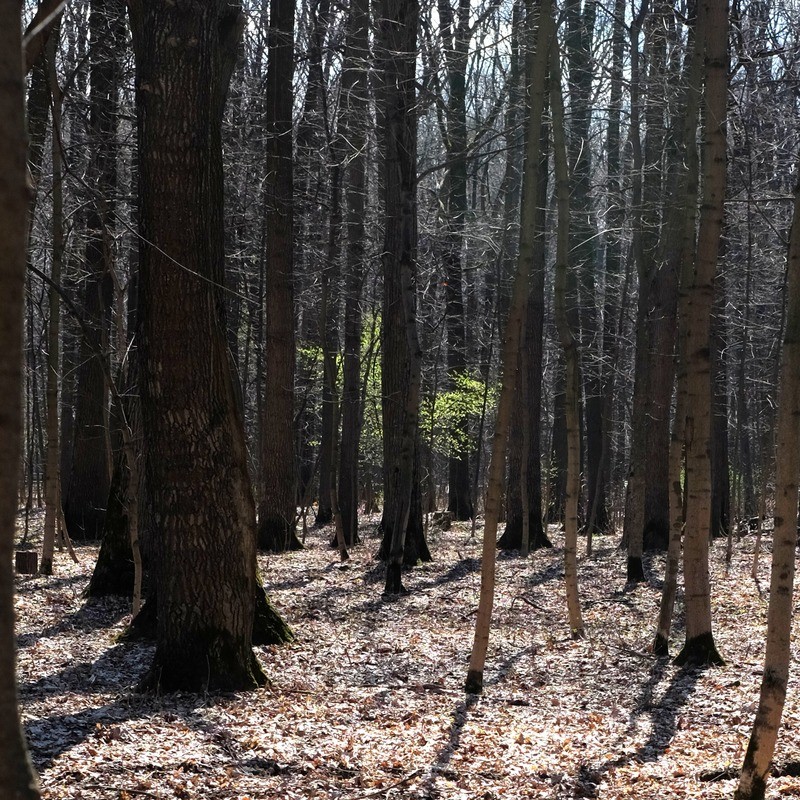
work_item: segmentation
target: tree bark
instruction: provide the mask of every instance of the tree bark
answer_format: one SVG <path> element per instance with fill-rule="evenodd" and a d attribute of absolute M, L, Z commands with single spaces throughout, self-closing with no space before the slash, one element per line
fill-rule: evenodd
<path fill-rule="evenodd" d="M 723 222 L 726 175 L 727 43 L 728 20 L 727 0 L 701 0 L 699 12 L 698 35 L 705 44 L 705 73 L 703 190 L 693 284 L 688 299 L 686 339 L 686 377 L 687 397 L 685 431 L 687 489 L 684 558 L 686 605 L 686 639 L 675 663 L 723 663 L 713 640 L 708 556 L 711 503 L 711 480 L 710 447 L 711 440 L 710 321 L 713 299 L 713 284 L 716 271 Z"/>
<path fill-rule="evenodd" d="M 295 531 L 296 503 L 296 463 L 293 431 L 294 413 L 295 337 L 294 327 L 293 184 L 292 116 L 294 57 L 294 0 L 271 0 L 268 36 L 268 65 L 266 82 L 267 174 L 265 184 L 267 215 L 266 314 L 264 365 L 265 378 L 262 417 L 262 496 L 259 507 L 258 547 L 262 549 L 280 552 L 299 549 L 301 545 Z"/>
<path fill-rule="evenodd" d="M 416 43 L 419 9 L 417 0 L 384 0 L 380 16 L 377 45 L 382 94 L 383 198 L 385 226 L 382 260 L 384 289 L 382 312 L 382 361 L 384 484 L 383 538 L 381 551 L 387 562 L 385 593 L 389 595 L 404 592 L 401 580 L 402 564 L 417 561 L 415 547 L 407 548 L 407 540 L 417 543 L 423 535 L 417 471 L 420 391 L 421 387 L 421 354 L 416 325 L 415 271 L 417 226 L 416 213 L 416 95 L 415 83 Z"/>
<path fill-rule="evenodd" d="M 536 8 L 531 1 L 526 6 L 527 38 L 526 77 L 527 87 L 525 133 L 526 138 L 523 174 L 519 255 L 506 325 L 501 364 L 502 376 L 486 493 L 480 592 L 473 644 L 465 686 L 467 693 L 482 693 L 483 677 L 489 638 L 495 585 L 497 527 L 500 514 L 508 435 L 515 391 L 525 309 L 534 254 L 535 220 L 539 201 L 538 197 L 541 131 L 547 79 L 550 47 L 555 33 L 550 0 L 541 0 Z"/>
<path fill-rule="evenodd" d="M 11 800 L 36 800 L 40 797 L 34 772 L 29 760 L 19 718 L 16 682 L 16 652 L 14 624 L 14 585 L 12 567 L 22 435 L 22 342 L 28 198 L 21 31 L 21 2 L 0 2 L 0 139 L 3 143 L 0 153 L 0 295 L 4 299 L 0 308 L 0 397 L 4 406 L 0 418 L 0 792 Z"/>
<path fill-rule="evenodd" d="M 788 259 L 788 307 L 781 363 L 780 395 L 778 405 L 776 439 L 776 499 L 772 565 L 767 626 L 767 644 L 759 703 L 737 790 L 734 800 L 763 800 L 785 702 L 791 656 L 790 640 L 793 609 L 793 591 L 797 537 L 798 479 L 800 472 L 800 184 L 796 189 Z"/>
<path fill-rule="evenodd" d="M 87 207 L 86 279 L 83 288 L 83 309 L 89 325 L 81 338 L 79 366 L 77 371 L 75 416 L 71 475 L 65 476 L 64 515 L 70 535 L 78 539 L 99 539 L 102 535 L 106 505 L 110 484 L 111 460 L 109 435 L 107 368 L 101 361 L 107 359 L 110 317 L 113 302 L 112 257 L 112 232 L 115 222 L 115 199 L 117 191 L 117 146 L 116 142 L 118 74 L 118 50 L 122 44 L 124 33 L 124 10 L 120 0 L 93 0 L 90 11 L 90 108 L 89 117 L 92 153 L 89 181 L 96 187 L 96 194 Z"/>
<path fill-rule="evenodd" d="M 220 0 L 190 7 L 135 0 L 129 5 L 137 67 L 140 219 L 139 344 L 142 416 L 147 482 L 155 521 L 160 529 L 157 547 L 158 636 L 154 663 L 142 687 L 166 690 L 248 689 L 266 680 L 251 648 L 256 588 L 256 520 L 246 457 L 244 431 L 232 378 L 221 289 L 224 275 L 221 126 L 225 99 L 243 19 L 239 7 Z"/>
<path fill-rule="evenodd" d="M 346 245 L 344 291 L 345 314 L 341 412 L 342 422 L 339 467 L 338 500 L 346 546 L 358 543 L 358 467 L 362 412 L 360 403 L 362 326 L 361 302 L 365 254 L 365 217 L 367 182 L 365 147 L 368 119 L 369 90 L 366 71 L 362 67 L 369 57 L 369 3 L 365 0 L 353 0 L 349 10 L 345 57 L 342 75 L 341 123 L 348 156 L 345 185 L 346 225 Z"/>

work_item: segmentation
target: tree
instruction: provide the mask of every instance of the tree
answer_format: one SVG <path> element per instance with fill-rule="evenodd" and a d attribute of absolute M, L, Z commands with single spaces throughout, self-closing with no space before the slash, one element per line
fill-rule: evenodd
<path fill-rule="evenodd" d="M 340 112 L 340 123 L 348 157 L 345 179 L 345 215 L 346 237 L 344 292 L 344 347 L 342 371 L 341 424 L 341 443 L 339 453 L 338 503 L 341 514 L 345 543 L 350 546 L 358 541 L 358 469 L 362 410 L 360 401 L 361 389 L 361 369 L 362 321 L 361 302 L 364 267 L 366 230 L 365 219 L 367 180 L 367 161 L 366 152 L 369 94 L 366 66 L 369 55 L 369 3 L 365 0 L 352 0 L 348 13 L 345 54 L 342 75 L 342 96 Z"/>
<path fill-rule="evenodd" d="M 564 520 L 565 538 L 564 552 L 565 584 L 570 630 L 573 637 L 580 637 L 584 633 L 578 590 L 577 561 L 578 507 L 580 496 L 580 358 L 577 339 L 571 327 L 567 310 L 567 289 L 570 219 L 570 184 L 567 158 L 562 91 L 561 56 L 556 42 L 551 56 L 550 91 L 552 114 L 552 130 L 558 219 L 554 289 L 555 316 L 560 342 L 564 352 L 566 370 L 565 381 L 565 407 L 567 442 L 567 471 Z"/>
<path fill-rule="evenodd" d="M 488 645 L 494 596 L 496 561 L 496 536 L 499 517 L 509 429 L 516 385 L 523 322 L 535 249 L 535 223 L 539 201 L 538 197 L 541 135 L 551 45 L 555 32 L 550 0 L 542 0 L 535 8 L 532 1 L 526 4 L 526 80 L 525 157 L 523 172 L 519 255 L 505 330 L 502 358 L 502 380 L 493 440 L 486 495 L 479 603 L 472 650 L 465 686 L 467 693 L 481 693 L 483 689 L 483 675 Z"/>
<path fill-rule="evenodd" d="M 382 392 L 384 475 L 383 539 L 381 553 L 387 562 L 385 594 L 397 594 L 403 591 L 401 573 L 403 564 L 430 558 L 422 529 L 418 479 L 418 445 L 422 355 L 417 334 L 415 277 L 416 265 L 417 207 L 415 88 L 416 44 L 419 9 L 417 0 L 384 0 L 378 28 L 377 45 L 381 91 L 382 198 L 385 221 L 382 261 L 383 281 L 382 328 Z"/>
<path fill-rule="evenodd" d="M 713 299 L 713 285 L 719 251 L 723 220 L 726 173 L 727 42 L 728 21 L 727 0 L 701 0 L 698 16 L 698 36 L 705 46 L 704 142 L 703 155 L 703 196 L 698 231 L 693 284 L 689 290 L 685 334 L 686 372 L 685 376 L 687 397 L 685 422 L 686 478 L 684 569 L 686 600 L 686 635 L 684 645 L 675 663 L 723 663 L 715 646 L 712 631 L 708 554 L 711 516 L 711 471 L 710 456 L 711 434 L 710 322 Z"/>
<path fill-rule="evenodd" d="M 111 475 L 110 433 L 108 413 L 107 367 L 101 362 L 108 359 L 110 313 L 113 302 L 112 253 L 111 234 L 114 226 L 117 188 L 117 96 L 119 81 L 119 55 L 124 27 L 123 5 L 119 0 L 94 0 L 91 5 L 89 22 L 90 92 L 90 182 L 97 192 L 87 207 L 86 275 L 83 285 L 83 310 L 90 324 L 81 339 L 79 366 L 77 371 L 75 416 L 71 475 L 64 476 L 67 487 L 64 493 L 64 514 L 70 534 L 77 538 L 98 539 L 102 533 Z"/>
<path fill-rule="evenodd" d="M 782 354 L 776 437 L 776 494 L 775 521 L 767 629 L 767 643 L 759 704 L 734 800 L 763 800 L 786 696 L 791 656 L 790 640 L 793 609 L 793 590 L 797 539 L 798 479 L 800 472 L 800 183 L 796 188 L 788 257 L 788 307 Z"/>
<path fill-rule="evenodd" d="M 0 141 L 4 144 L 0 150 L 0 293 L 4 299 L 0 311 L 0 395 L 3 405 L 0 423 L 0 793 L 11 800 L 36 800 L 40 797 L 20 726 L 17 701 L 12 560 L 17 505 L 18 479 L 22 437 L 22 341 L 28 198 L 21 30 L 21 2 L 2 2 L 0 7 Z"/>
<path fill-rule="evenodd" d="M 293 272 L 293 164 L 292 119 L 294 55 L 294 0 L 271 0 L 268 36 L 268 56 L 265 121 L 267 140 L 265 193 L 267 252 L 266 277 L 266 324 L 264 350 L 264 399 L 262 413 L 262 495 L 259 506 L 258 548 L 280 552 L 301 547 L 295 532 L 296 496 L 296 471 L 294 441 L 294 398 L 295 352 Z"/>
<path fill-rule="evenodd" d="M 135 0 L 130 5 L 138 89 L 140 244 L 139 325 L 142 418 L 148 488 L 159 533 L 156 556 L 158 635 L 153 667 L 142 685 L 166 690 L 251 689 L 266 680 L 251 648 L 256 590 L 256 524 L 240 408 L 235 395 L 227 343 L 222 292 L 224 274 L 221 125 L 225 98 L 243 22 L 239 7 L 220 0 L 190 7 Z"/>

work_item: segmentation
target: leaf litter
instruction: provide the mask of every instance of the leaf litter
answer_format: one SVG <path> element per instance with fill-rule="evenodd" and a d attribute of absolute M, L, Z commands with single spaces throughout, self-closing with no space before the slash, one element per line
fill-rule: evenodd
<path fill-rule="evenodd" d="M 153 643 L 117 641 L 130 619 L 130 602 L 123 598 L 82 600 L 98 548 L 78 547 L 79 565 L 57 553 L 56 576 L 17 576 L 18 677 L 22 719 L 46 800 L 152 798 L 386 800 L 467 800 L 599 798 L 603 800 L 731 798 L 756 709 L 763 663 L 767 598 L 749 576 L 755 542 L 748 536 L 736 542 L 729 570 L 724 563 L 724 542 L 711 549 L 715 636 L 725 667 L 681 669 L 649 653 L 660 598 L 664 556 L 648 557 L 648 582 L 631 589 L 624 586 L 625 556 L 612 536 L 596 540 L 594 556 L 581 558 L 579 575 L 587 638 L 572 641 L 568 631 L 562 572 L 563 538 L 556 528 L 548 532 L 556 547 L 521 557 L 499 554 L 493 623 L 483 696 L 465 695 L 463 688 L 472 642 L 480 579 L 480 536 L 471 539 L 468 524 L 428 533 L 434 561 L 414 568 L 403 578 L 410 594 L 393 600 L 382 599 L 382 569 L 374 558 L 379 543 L 374 519 L 361 530 L 364 542 L 343 567 L 329 546 L 330 530 L 311 531 L 304 551 L 258 557 L 271 599 L 293 628 L 298 640 L 290 645 L 255 648 L 272 684 L 261 691 L 232 694 L 138 694 L 134 688 L 152 659 Z M 800 799 L 800 702 L 794 669 L 767 797 Z M 677 654 L 684 633 L 679 601 L 670 651 Z M 768 586 L 769 546 L 760 560 L 759 586 Z"/>

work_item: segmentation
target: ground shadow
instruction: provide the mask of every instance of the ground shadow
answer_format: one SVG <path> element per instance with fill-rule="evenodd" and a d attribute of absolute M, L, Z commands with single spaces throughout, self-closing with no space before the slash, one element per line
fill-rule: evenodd
<path fill-rule="evenodd" d="M 614 769 L 633 763 L 655 762 L 664 754 L 676 732 L 679 713 L 695 690 L 696 686 L 707 667 L 690 665 L 682 668 L 674 674 L 662 698 L 656 703 L 653 699 L 655 691 L 667 673 L 669 658 L 656 659 L 651 667 L 647 681 L 643 684 L 629 715 L 629 723 L 623 738 L 628 739 L 634 735 L 638 719 L 645 714 L 650 717 L 651 725 L 648 739 L 633 752 L 607 761 L 595 767 L 585 764 L 580 766 L 576 779 L 584 788 L 597 785 L 605 774 Z"/>
<path fill-rule="evenodd" d="M 130 612 L 130 599 L 118 596 L 107 596 L 100 598 L 92 598 L 86 601 L 79 609 L 66 615 L 56 623 L 42 630 L 30 633 L 20 634 L 16 637 L 16 645 L 18 649 L 23 649 L 31 646 L 40 640 L 48 638 L 70 631 L 90 632 L 102 628 L 110 627 Z"/>

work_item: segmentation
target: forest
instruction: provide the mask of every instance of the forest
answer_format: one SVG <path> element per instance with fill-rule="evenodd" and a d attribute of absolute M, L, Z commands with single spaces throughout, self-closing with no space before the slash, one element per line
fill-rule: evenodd
<path fill-rule="evenodd" d="M 800 687 L 791 670 L 800 653 L 793 627 L 800 465 L 800 5 L 787 0 L 0 0 L 0 800 L 179 798 L 463 799 L 800 798 Z"/>

